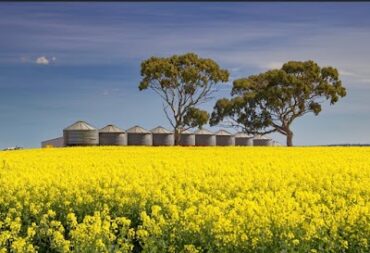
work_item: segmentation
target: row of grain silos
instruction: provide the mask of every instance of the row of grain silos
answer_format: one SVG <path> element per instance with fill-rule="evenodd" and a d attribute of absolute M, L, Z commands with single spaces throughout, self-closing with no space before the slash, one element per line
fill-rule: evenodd
<path fill-rule="evenodd" d="M 159 126 L 149 131 L 139 126 L 135 126 L 125 131 L 111 124 L 99 130 L 95 128 L 83 121 L 78 121 L 63 130 L 64 146 L 82 146 L 105 145 L 115 145 L 122 146 L 126 145 L 143 146 L 172 146 L 175 142 L 174 134 L 163 127 Z M 220 130 L 215 133 L 213 133 L 205 129 L 199 129 L 193 133 L 189 131 L 184 131 L 180 134 L 179 145 L 184 146 L 273 146 L 273 140 L 262 137 L 254 138 L 244 133 L 232 134 L 225 130 Z"/>

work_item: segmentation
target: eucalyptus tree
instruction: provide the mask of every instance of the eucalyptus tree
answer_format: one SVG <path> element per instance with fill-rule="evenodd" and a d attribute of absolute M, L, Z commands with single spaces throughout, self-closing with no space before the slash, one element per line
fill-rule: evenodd
<path fill-rule="evenodd" d="M 194 53 L 187 53 L 182 55 L 174 55 L 170 57 L 151 57 L 141 63 L 141 75 L 142 79 L 139 85 L 139 90 L 151 89 L 161 97 L 163 101 L 163 109 L 166 116 L 174 130 L 175 134 L 175 144 L 179 143 L 181 132 L 194 127 L 201 127 L 209 121 L 209 113 L 200 109 L 199 105 L 212 99 L 216 84 L 228 82 L 229 72 L 218 65 L 214 60 L 206 58 L 201 58 Z"/>
<path fill-rule="evenodd" d="M 294 120 L 308 113 L 313 113 L 318 116 L 322 109 L 321 105 L 325 100 L 329 100 L 331 105 L 335 104 L 340 98 L 346 96 L 346 90 L 343 86 L 336 68 L 330 67 L 321 67 L 316 63 L 312 61 L 289 61 L 279 69 L 270 70 L 261 74 L 248 76 L 234 81 L 231 93 L 232 99 L 223 98 L 217 101 L 214 107 L 210 121 L 211 126 L 221 123 L 235 127 L 239 127 L 249 134 L 260 134 L 260 135 L 277 132 L 286 136 L 286 142 L 287 146 L 293 146 L 293 133 L 291 126 Z"/>

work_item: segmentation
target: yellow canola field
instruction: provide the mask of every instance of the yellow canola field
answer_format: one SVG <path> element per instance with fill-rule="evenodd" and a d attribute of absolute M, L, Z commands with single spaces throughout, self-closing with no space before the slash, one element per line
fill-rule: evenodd
<path fill-rule="evenodd" d="M 0 252 L 206 252 L 369 252 L 370 234 L 370 148 L 287 148 L 229 147 L 188 148 L 174 147 L 167 148 L 149 147 L 90 147 L 84 148 L 42 149 L 0 152 Z"/>

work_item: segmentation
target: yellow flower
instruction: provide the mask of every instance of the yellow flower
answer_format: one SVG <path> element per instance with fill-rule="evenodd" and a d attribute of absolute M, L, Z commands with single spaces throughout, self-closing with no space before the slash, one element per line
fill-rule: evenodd
<path fill-rule="evenodd" d="M 46 248 L 50 251 L 65 252 L 132 252 L 134 248 L 141 248 L 145 252 L 155 251 L 160 252 L 257 252 L 277 244 L 275 252 L 305 250 L 311 252 L 336 252 L 339 248 L 351 252 L 368 252 L 370 205 L 370 148 L 329 148 L 317 147 L 295 148 L 226 147 L 77 147 L 70 148 L 22 150 L 15 152 L 0 152 L 0 159 L 6 166 L 0 167 L 0 252 L 37 252 Z"/>

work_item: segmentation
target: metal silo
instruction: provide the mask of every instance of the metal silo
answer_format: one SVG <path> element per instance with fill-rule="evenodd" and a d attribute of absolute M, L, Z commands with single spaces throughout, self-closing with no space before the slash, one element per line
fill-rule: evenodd
<path fill-rule="evenodd" d="M 216 132 L 216 145 L 219 146 L 234 146 L 235 144 L 235 139 L 233 135 L 229 132 L 225 130 L 218 130 L 220 131 Z"/>
<path fill-rule="evenodd" d="M 99 137 L 98 130 L 84 121 L 78 121 L 63 130 L 63 134 L 64 142 L 65 146 L 91 146 L 98 145 L 99 143 Z"/>
<path fill-rule="evenodd" d="M 215 134 L 205 129 L 200 129 L 195 132 L 195 145 L 198 146 L 215 146 L 216 144 L 216 139 Z"/>
<path fill-rule="evenodd" d="M 62 137 L 57 137 L 59 138 L 49 139 L 51 140 L 46 140 L 41 142 L 41 146 L 42 148 L 53 147 L 63 147 L 64 145 L 64 138 Z"/>
<path fill-rule="evenodd" d="M 195 146 L 195 134 L 187 130 L 181 132 L 180 137 L 179 145 L 184 146 Z"/>
<path fill-rule="evenodd" d="M 255 138 L 253 140 L 253 145 L 256 146 L 272 146 L 272 139 L 268 138 L 267 138 L 263 136 L 257 135 L 259 136 L 255 136 Z"/>
<path fill-rule="evenodd" d="M 127 130 L 127 135 L 128 145 L 147 146 L 151 146 L 152 144 L 152 133 L 143 128 L 139 126 L 135 126 Z"/>
<path fill-rule="evenodd" d="M 153 146 L 173 146 L 174 144 L 174 134 L 161 126 L 159 126 L 151 130 L 152 136 Z"/>
<path fill-rule="evenodd" d="M 253 137 L 247 134 L 242 132 L 239 132 L 234 135 L 235 139 L 235 146 L 253 146 Z"/>
<path fill-rule="evenodd" d="M 123 130 L 112 124 L 110 124 L 99 130 L 99 145 L 109 145 L 122 146 L 127 145 L 127 137 L 124 130 Z"/>

